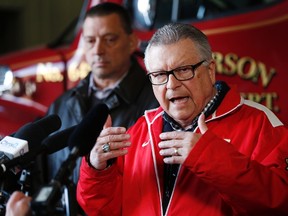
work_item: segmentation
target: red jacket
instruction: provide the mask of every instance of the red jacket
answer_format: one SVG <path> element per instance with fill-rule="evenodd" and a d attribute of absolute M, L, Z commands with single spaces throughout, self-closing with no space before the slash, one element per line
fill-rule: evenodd
<path fill-rule="evenodd" d="M 190 153 L 184 164 L 180 168 L 170 202 L 168 206 L 166 215 L 218 216 L 223 215 L 255 215 L 259 216 L 270 215 L 288 215 L 288 172 L 287 168 L 288 148 L 288 130 L 266 107 L 244 99 L 236 92 L 230 90 L 214 114 L 206 120 L 208 131 L 203 135 Z M 147 111 L 128 132 L 131 136 L 131 146 L 128 153 L 125 157 L 117 159 L 117 163 L 103 171 L 98 171 L 88 166 L 85 160 L 82 160 L 80 179 L 77 188 L 77 197 L 78 201 L 88 215 L 105 215 L 150 216 L 163 215 L 161 201 L 163 182 L 163 158 L 159 154 L 158 144 L 160 140 L 159 135 L 162 131 L 162 108 Z"/>

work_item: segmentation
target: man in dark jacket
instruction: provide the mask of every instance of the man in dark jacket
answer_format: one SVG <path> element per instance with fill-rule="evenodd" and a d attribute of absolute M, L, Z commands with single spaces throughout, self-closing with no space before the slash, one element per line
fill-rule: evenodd
<path fill-rule="evenodd" d="M 87 12 L 83 26 L 84 51 L 86 60 L 91 67 L 91 72 L 75 87 L 66 92 L 54 101 L 49 108 L 47 115 L 52 114 L 58 114 L 62 122 L 61 130 L 71 127 L 80 123 L 86 113 L 96 105 L 100 103 L 104 103 L 108 106 L 113 126 L 122 126 L 127 128 L 134 124 L 137 119 L 144 114 L 144 111 L 151 108 L 158 107 L 158 103 L 153 93 L 151 84 L 144 70 L 139 64 L 133 54 L 137 48 L 138 41 L 132 30 L 130 18 L 126 10 L 119 5 L 111 3 L 104 3 L 93 7 Z M 53 179 L 58 171 L 63 161 L 65 161 L 70 153 L 68 147 L 44 158 L 44 165 L 42 172 L 46 183 Z M 23 198 L 21 193 L 15 193 L 8 207 L 8 213 L 14 214 L 15 208 L 11 207 L 19 200 Z M 74 184 L 78 181 L 79 173 L 80 159 L 79 159 L 74 170 L 72 177 Z M 29 203 L 30 198 L 25 198 L 25 203 L 21 201 L 22 205 Z M 73 190 L 68 199 L 76 200 L 76 196 L 73 198 Z M 75 209 L 75 205 L 71 204 L 71 208 Z"/>
<path fill-rule="evenodd" d="M 92 8 L 87 12 L 83 27 L 84 50 L 86 59 L 91 68 L 92 72 L 74 88 L 66 92 L 57 99 L 50 107 L 47 114 L 58 114 L 62 121 L 61 130 L 65 129 L 80 123 L 87 112 L 95 105 L 99 103 L 105 103 L 109 108 L 113 126 L 119 126 L 128 127 L 135 123 L 136 119 L 144 114 L 144 110 L 159 106 L 153 94 L 152 88 L 146 73 L 133 56 L 133 54 L 137 48 L 138 41 L 132 30 L 130 18 L 126 10 L 119 5 L 111 3 L 103 3 Z M 67 157 L 70 152 L 69 148 L 66 148 L 48 156 L 47 161 L 46 180 L 49 181 L 54 177 L 61 164 Z M 79 160 L 73 174 L 73 182 L 78 182 L 80 160 Z"/>

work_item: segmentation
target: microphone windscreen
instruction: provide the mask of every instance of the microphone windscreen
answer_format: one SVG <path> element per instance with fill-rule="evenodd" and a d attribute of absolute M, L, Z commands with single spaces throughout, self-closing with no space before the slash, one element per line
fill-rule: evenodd
<path fill-rule="evenodd" d="M 83 119 L 78 125 L 73 132 L 70 137 L 68 143 L 70 150 L 74 148 L 75 147 L 77 147 L 79 151 L 79 156 L 83 156 L 88 154 L 90 152 L 102 130 L 108 116 L 109 109 L 108 109 L 107 105 L 103 104 L 99 104 L 89 111 Z"/>
<path fill-rule="evenodd" d="M 43 146 L 43 151 L 48 154 L 51 154 L 60 150 L 68 146 L 68 142 L 69 138 L 77 126 L 76 124 L 75 126 L 73 126 L 55 133 L 51 135 L 44 139 L 41 145 Z"/>
<path fill-rule="evenodd" d="M 51 114 L 37 121 L 31 123 L 36 127 L 40 127 L 43 134 L 49 135 L 50 134 L 60 129 L 62 122 L 61 124 L 61 120 L 59 116 L 55 114 Z"/>
<path fill-rule="evenodd" d="M 28 141 L 29 149 L 31 149 L 35 148 L 41 144 L 41 143 L 48 135 L 57 130 L 61 127 L 61 121 L 58 115 L 53 114 L 42 118 L 41 119 L 31 123 L 29 123 L 20 128 L 14 135 L 13 137 L 21 139 Z"/>

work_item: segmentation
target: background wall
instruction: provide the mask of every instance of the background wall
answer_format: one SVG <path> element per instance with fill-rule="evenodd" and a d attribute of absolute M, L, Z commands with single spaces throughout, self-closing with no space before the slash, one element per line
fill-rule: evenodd
<path fill-rule="evenodd" d="M 0 55 L 16 50 L 47 43 L 58 37 L 75 17 L 76 18 L 80 12 L 83 0 L 0 0 Z"/>

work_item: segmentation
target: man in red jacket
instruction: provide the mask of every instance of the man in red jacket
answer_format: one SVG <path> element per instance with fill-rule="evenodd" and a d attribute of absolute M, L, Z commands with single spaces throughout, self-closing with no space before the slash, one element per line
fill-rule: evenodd
<path fill-rule="evenodd" d="M 81 160 L 80 177 L 77 187 L 77 200 L 88 215 L 178 215 L 201 215 L 206 216 L 235 215 L 288 215 L 288 173 L 287 168 L 288 146 L 288 130 L 270 110 L 259 104 L 243 99 L 240 94 L 223 82 L 215 81 L 215 62 L 206 36 L 199 30 L 188 24 L 169 24 L 156 31 L 145 52 L 145 63 L 155 96 L 160 104 L 159 108 L 147 111 L 128 131 L 122 127 L 111 127 L 108 122 L 89 155 Z"/>

